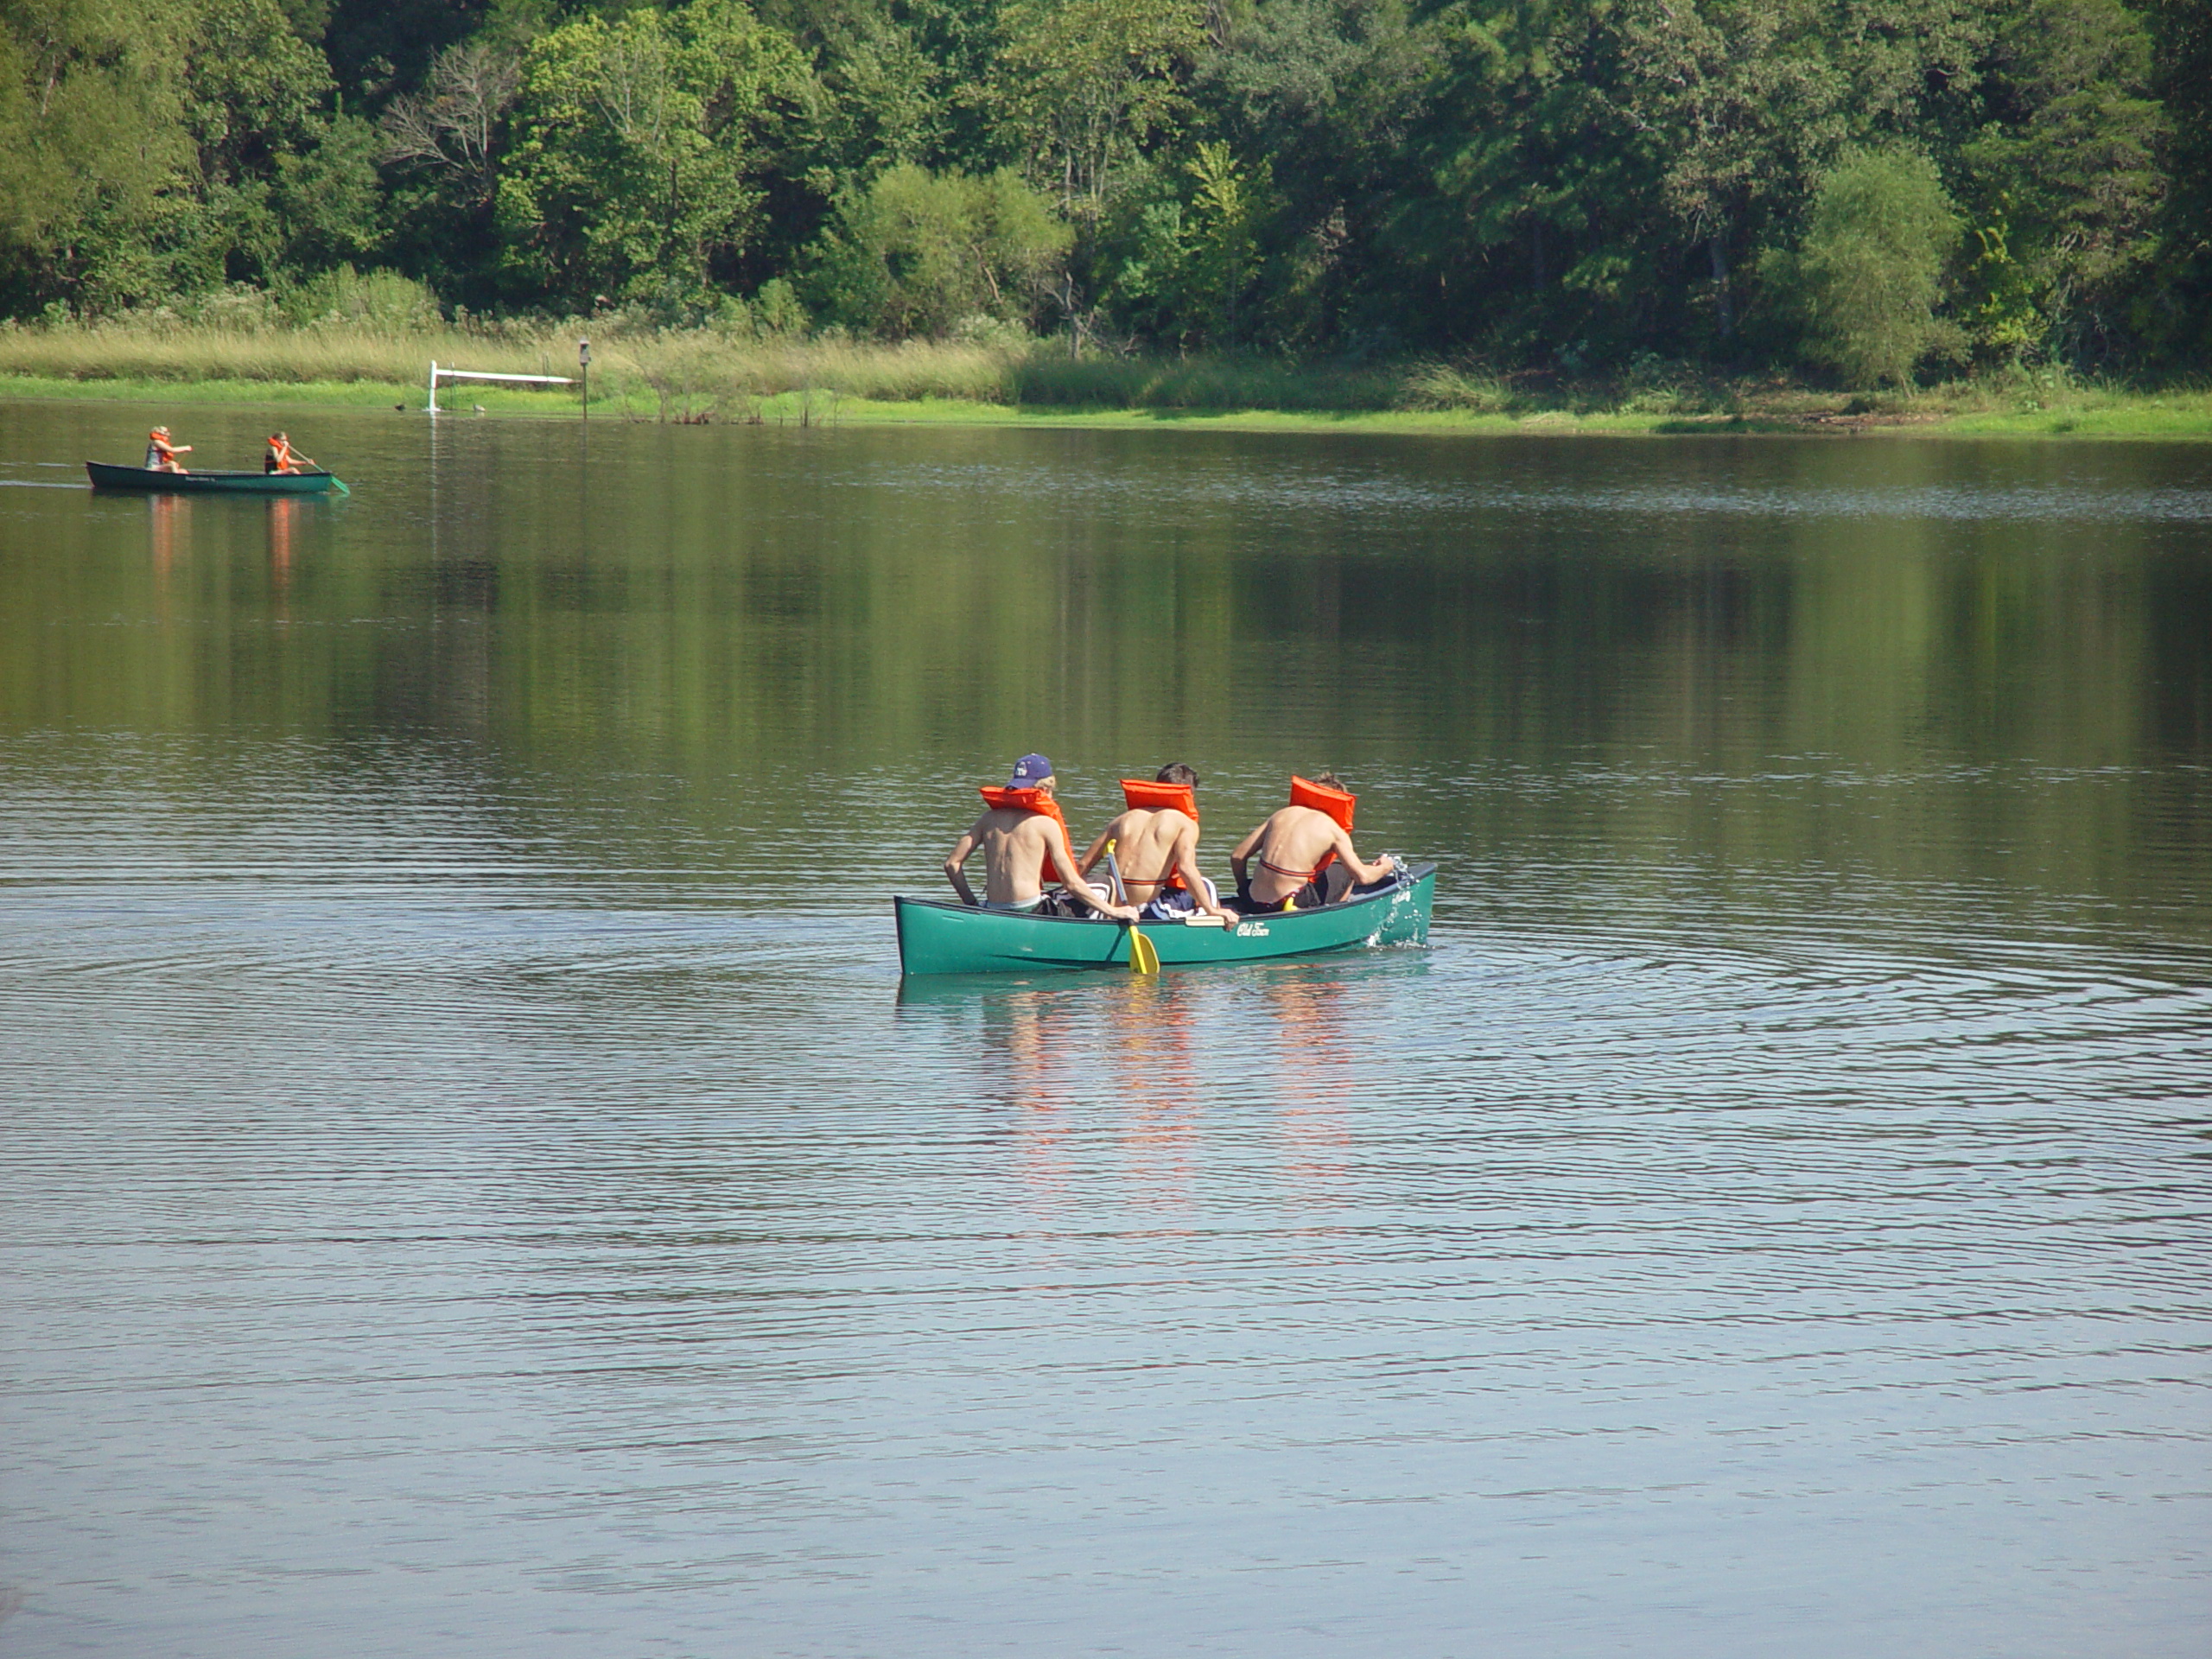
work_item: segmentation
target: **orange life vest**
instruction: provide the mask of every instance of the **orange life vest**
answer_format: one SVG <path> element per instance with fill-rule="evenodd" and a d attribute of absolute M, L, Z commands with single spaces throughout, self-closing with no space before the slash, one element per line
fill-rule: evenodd
<path fill-rule="evenodd" d="M 1189 817 L 1195 822 L 1199 818 L 1193 786 L 1127 779 L 1120 781 L 1127 806 L 1133 810 L 1175 810 Z"/>
<path fill-rule="evenodd" d="M 1072 868 L 1077 864 L 1067 825 L 1060 805 L 1050 796 L 1039 789 L 981 786 L 978 793 L 992 809 L 1022 810 L 1046 816 L 1058 826 L 1059 836 Z M 1040 887 L 1061 884 L 1048 856 L 1040 868 Z"/>
<path fill-rule="evenodd" d="M 296 454 L 288 442 L 273 439 L 269 443 L 269 460 L 274 463 L 271 470 L 279 474 L 292 474 L 299 470 Z"/>
<path fill-rule="evenodd" d="M 1148 810 L 1175 810 L 1198 822 L 1199 818 L 1193 786 L 1122 779 L 1120 784 L 1128 809 Z M 1155 884 L 1160 893 L 1185 888 L 1185 884 L 1179 873 L 1172 868 Z"/>
<path fill-rule="evenodd" d="M 1290 804 L 1323 812 L 1350 834 L 1353 825 L 1357 797 L 1350 792 L 1325 786 L 1295 775 L 1291 779 Z M 1332 850 L 1314 867 L 1308 879 L 1319 876 L 1337 857 Z"/>

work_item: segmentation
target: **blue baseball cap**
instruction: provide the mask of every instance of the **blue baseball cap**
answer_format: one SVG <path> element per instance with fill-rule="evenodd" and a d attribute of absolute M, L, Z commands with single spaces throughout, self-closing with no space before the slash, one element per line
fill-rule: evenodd
<path fill-rule="evenodd" d="M 1039 753 L 1029 753 L 1015 763 L 1007 787 L 1012 788 L 1034 787 L 1045 779 L 1053 775 L 1052 766 L 1048 759 Z"/>

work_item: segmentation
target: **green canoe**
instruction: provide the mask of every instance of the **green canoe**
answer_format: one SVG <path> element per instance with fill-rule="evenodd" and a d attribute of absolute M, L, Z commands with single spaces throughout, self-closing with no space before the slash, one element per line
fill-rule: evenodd
<path fill-rule="evenodd" d="M 1425 942 L 1434 899 L 1435 865 L 1412 865 L 1396 884 L 1322 908 L 1243 918 L 1229 925 L 1172 922 L 1141 924 L 1164 967 L 1305 957 L 1380 945 Z M 1128 968 L 1129 928 L 1124 924 L 1105 920 L 1037 917 L 965 906 L 954 900 L 920 900 L 898 897 L 894 902 L 902 972 L 908 975 L 966 974 L 1065 969 Z"/>
<path fill-rule="evenodd" d="M 142 467 L 88 461 L 85 464 L 93 488 L 167 493 L 221 493 L 276 495 L 321 494 L 334 487 L 341 493 L 351 494 L 342 482 L 327 471 L 282 474 L 254 472 L 205 472 L 170 473 Z"/>

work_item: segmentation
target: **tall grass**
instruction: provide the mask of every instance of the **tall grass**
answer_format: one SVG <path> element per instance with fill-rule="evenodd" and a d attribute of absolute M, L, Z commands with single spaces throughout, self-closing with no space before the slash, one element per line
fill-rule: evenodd
<path fill-rule="evenodd" d="M 118 380 L 189 383 L 206 381 L 421 385 L 431 359 L 494 372 L 563 374 L 575 361 L 575 340 L 500 339 L 449 328 L 397 332 L 359 326 L 257 329 L 179 323 L 169 327 L 89 325 L 50 328 L 0 327 L 0 372 L 89 383 Z"/>
<path fill-rule="evenodd" d="M 719 329 L 653 330 L 602 317 L 589 323 L 476 321 L 418 327 L 329 313 L 303 325 L 285 326 L 267 306 L 250 319 L 221 314 L 28 327 L 0 321 L 0 375 L 52 382 L 206 388 L 212 397 L 226 386 L 373 388 L 419 396 L 430 362 L 502 373 L 575 375 L 578 335 L 590 332 L 594 407 L 644 420 L 743 421 L 763 418 L 766 400 L 780 397 L 776 416 L 790 418 L 789 394 L 833 419 L 840 399 L 907 404 L 928 400 L 1040 410 L 1444 413 L 1689 430 L 1750 422 L 1783 429 L 1853 421 L 1899 423 L 1939 418 L 2013 423 L 2124 410 L 2133 423 L 2196 432 L 2212 418 L 2212 400 L 2201 385 L 2149 391 L 2072 380 L 2057 371 L 1999 372 L 1942 387 L 1853 397 L 1785 378 L 1731 376 L 1647 357 L 1609 374 L 1571 379 L 1500 375 L 1468 363 L 1426 359 L 1380 364 L 1307 363 L 1236 355 L 1070 358 L 1065 343 L 1017 336 L 882 344 Z M 574 387 L 543 394 L 485 396 L 510 407 L 578 395 Z"/>
<path fill-rule="evenodd" d="M 1478 406 L 1421 381 L 1409 366 L 1294 365 L 1274 359 L 1228 356 L 1070 359 L 1063 345 L 1049 341 L 913 341 L 886 345 L 823 338 L 764 337 L 706 330 L 594 333 L 593 393 L 640 413 L 671 418 L 741 418 L 762 398 L 810 390 L 881 403 L 943 399 L 988 404 L 1120 409 L 1257 410 L 1374 410 Z M 397 329 L 337 321 L 298 328 L 174 321 L 0 327 L 0 373 L 97 385 L 99 381 L 422 385 L 430 361 L 493 372 L 575 374 L 576 340 L 589 324 Z"/>

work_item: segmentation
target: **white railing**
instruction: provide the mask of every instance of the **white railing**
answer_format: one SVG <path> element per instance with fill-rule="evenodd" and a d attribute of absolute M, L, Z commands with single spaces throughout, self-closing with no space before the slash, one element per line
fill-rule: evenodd
<path fill-rule="evenodd" d="M 545 375 L 530 375 L 469 371 L 444 366 L 433 360 L 430 364 L 429 397 L 424 411 L 434 415 L 441 411 L 436 402 L 436 390 L 440 381 L 473 380 L 568 385 L 575 383 L 570 378 Z"/>

